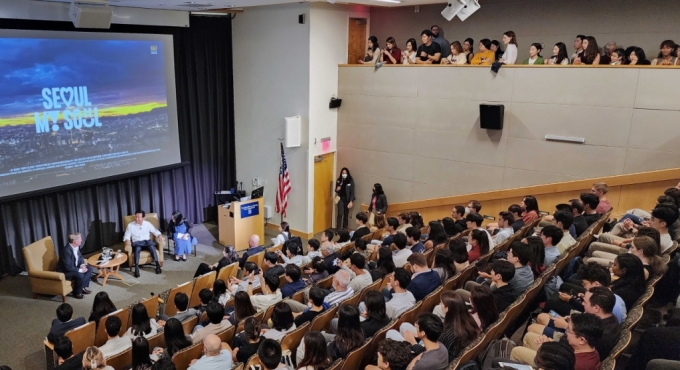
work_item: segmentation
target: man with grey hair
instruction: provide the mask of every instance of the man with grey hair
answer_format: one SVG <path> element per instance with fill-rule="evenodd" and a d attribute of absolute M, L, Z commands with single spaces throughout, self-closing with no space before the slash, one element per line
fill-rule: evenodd
<path fill-rule="evenodd" d="M 601 57 L 600 64 L 604 65 L 605 64 L 609 64 L 611 63 L 611 59 L 612 53 L 616 50 L 617 46 L 617 42 L 611 41 L 613 42 L 608 42 L 603 48 L 603 52 L 601 53 Z"/>
<path fill-rule="evenodd" d="M 203 356 L 199 359 L 192 360 L 190 364 L 189 370 L 201 370 L 224 369 L 230 369 L 233 363 L 231 350 L 226 343 L 222 343 L 219 337 L 214 334 L 208 334 L 203 341 Z"/>
<path fill-rule="evenodd" d="M 333 289 L 324 299 L 324 304 L 331 306 L 338 304 L 354 295 L 354 290 L 349 286 L 350 282 L 350 274 L 345 270 L 340 270 L 333 276 L 332 285 Z M 293 312 L 299 313 L 309 308 L 309 306 L 290 299 L 284 300 L 291 308 Z"/>
<path fill-rule="evenodd" d="M 326 266 L 326 270 L 328 271 L 329 275 L 331 275 L 338 271 L 340 267 L 336 261 L 336 260 L 340 259 L 340 255 L 336 252 L 334 246 L 331 244 L 329 244 L 321 247 L 321 254 Z"/>
<path fill-rule="evenodd" d="M 265 251 L 259 244 L 261 240 L 257 234 L 253 234 L 249 239 L 248 243 L 249 249 L 244 253 L 239 261 L 239 268 L 243 269 L 244 266 L 248 258 L 249 257 L 256 254 Z"/>
<path fill-rule="evenodd" d="M 59 258 L 56 271 L 63 273 L 66 280 L 71 280 L 73 283 L 73 296 L 77 299 L 82 299 L 84 294 L 90 294 L 89 283 L 93 272 L 92 268 L 86 264 L 80 251 L 82 243 L 82 237 L 80 233 L 69 233 L 68 244 L 62 248 L 59 254 Z"/>

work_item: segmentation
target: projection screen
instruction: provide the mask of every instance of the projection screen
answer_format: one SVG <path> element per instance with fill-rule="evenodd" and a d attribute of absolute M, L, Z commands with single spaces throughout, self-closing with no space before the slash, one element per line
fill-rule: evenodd
<path fill-rule="evenodd" d="M 181 162 L 177 116 L 172 35 L 0 30 L 0 149 L 0 199 L 27 193 L 177 164 Z"/>

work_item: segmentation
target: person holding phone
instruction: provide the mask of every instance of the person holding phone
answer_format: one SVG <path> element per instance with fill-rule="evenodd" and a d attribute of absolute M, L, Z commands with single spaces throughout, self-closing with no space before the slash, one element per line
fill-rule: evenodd
<path fill-rule="evenodd" d="M 337 210 L 336 229 L 346 229 L 348 226 L 348 220 L 349 214 L 355 200 L 355 184 L 348 168 L 344 167 L 340 170 L 340 174 L 336 181 L 335 193 L 336 193 Z"/>
<path fill-rule="evenodd" d="M 399 64 L 402 55 L 402 51 L 397 47 L 397 43 L 393 37 L 388 37 L 386 41 L 386 48 L 382 50 L 382 59 L 384 64 Z"/>

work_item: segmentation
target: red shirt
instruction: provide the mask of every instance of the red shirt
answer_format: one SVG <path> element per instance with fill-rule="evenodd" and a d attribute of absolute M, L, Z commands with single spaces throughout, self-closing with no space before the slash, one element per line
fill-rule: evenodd
<path fill-rule="evenodd" d="M 394 47 L 396 48 L 391 49 L 390 53 L 393 58 L 395 59 L 396 63 L 392 63 L 392 62 L 389 57 L 387 57 L 383 55 L 383 63 L 386 64 L 401 64 L 402 52 L 398 47 Z"/>
<path fill-rule="evenodd" d="M 527 212 L 526 211 L 522 217 L 522 218 L 525 224 L 527 224 L 537 219 L 538 217 L 538 216 L 537 212 L 532 210 L 533 211 Z"/>
<path fill-rule="evenodd" d="M 474 245 L 470 251 L 468 253 L 468 259 L 469 263 L 472 263 L 481 257 L 481 251 L 479 245 Z"/>
<path fill-rule="evenodd" d="M 599 370 L 601 365 L 598 352 L 596 351 L 588 352 L 576 353 L 575 355 L 576 361 L 575 366 L 575 370 Z"/>

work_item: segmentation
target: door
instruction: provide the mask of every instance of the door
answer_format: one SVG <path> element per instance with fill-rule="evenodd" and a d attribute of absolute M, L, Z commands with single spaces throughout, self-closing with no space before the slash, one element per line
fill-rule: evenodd
<path fill-rule="evenodd" d="M 320 156 L 316 156 L 314 160 L 314 214 L 313 233 L 315 234 L 332 227 L 333 201 L 334 191 L 332 191 L 334 183 L 334 152 Z"/>
<path fill-rule="evenodd" d="M 348 50 L 348 64 L 359 64 L 357 60 L 363 59 L 366 54 L 366 43 L 367 35 L 366 37 L 367 20 L 362 18 L 350 18 L 349 21 Z"/>

